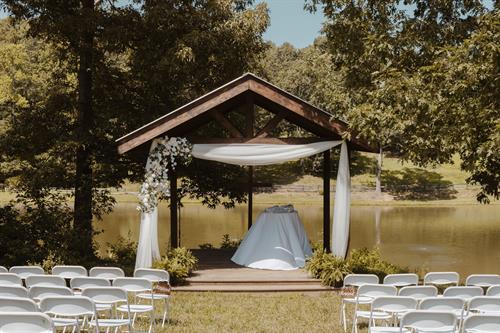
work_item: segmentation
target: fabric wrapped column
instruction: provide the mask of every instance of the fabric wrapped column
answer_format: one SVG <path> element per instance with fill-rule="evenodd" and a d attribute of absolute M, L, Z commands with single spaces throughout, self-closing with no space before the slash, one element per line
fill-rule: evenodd
<path fill-rule="evenodd" d="M 337 175 L 335 196 L 332 234 L 331 243 L 332 254 L 338 257 L 345 258 L 347 251 L 349 237 L 350 219 L 350 190 L 351 184 L 350 177 L 348 148 L 346 142 L 342 142 L 341 149 L 338 172 Z"/>

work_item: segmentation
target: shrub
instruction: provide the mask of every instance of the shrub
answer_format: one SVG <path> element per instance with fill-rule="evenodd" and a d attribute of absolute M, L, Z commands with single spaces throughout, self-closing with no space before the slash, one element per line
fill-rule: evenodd
<path fill-rule="evenodd" d="M 404 268 L 390 263 L 386 261 L 382 260 L 379 249 L 377 248 L 371 249 L 363 248 L 359 249 L 352 250 L 349 259 L 348 258 L 349 265 L 353 273 L 360 274 L 375 274 L 382 280 L 385 276 L 389 274 L 406 273 L 409 271 L 408 268 Z"/>
<path fill-rule="evenodd" d="M 345 259 L 336 257 L 329 253 L 327 253 L 321 248 L 317 248 L 311 257 L 307 260 L 305 268 L 312 277 L 320 279 L 324 285 L 337 287 L 341 286 L 346 275 L 351 273 L 362 274 L 376 274 L 381 280 L 388 274 L 404 273 L 408 272 L 408 268 L 403 268 L 385 261 L 381 258 L 379 250 L 376 248 L 371 250 L 367 248 L 352 250 L 349 258 Z"/>
<path fill-rule="evenodd" d="M 233 249 L 238 248 L 242 240 L 240 239 L 231 239 L 229 235 L 230 234 L 224 234 L 222 240 L 220 248 L 223 249 Z"/>
<path fill-rule="evenodd" d="M 196 268 L 198 260 L 189 250 L 183 247 L 178 247 L 180 248 L 175 248 L 169 251 L 166 256 L 155 262 L 153 265 L 154 268 L 164 269 L 168 271 L 170 276 L 170 280 L 171 284 L 176 285 L 183 284 L 186 280 Z"/>
<path fill-rule="evenodd" d="M 203 243 L 198 246 L 200 249 L 207 250 L 215 249 L 215 247 L 210 243 Z"/>
<path fill-rule="evenodd" d="M 340 286 L 345 276 L 351 272 L 345 260 L 334 256 L 330 253 L 325 252 L 322 248 L 317 248 L 313 253 L 313 255 L 307 260 L 305 268 L 313 278 L 321 279 L 323 285 L 334 286 Z"/>
<path fill-rule="evenodd" d="M 108 251 L 108 255 L 111 262 L 115 265 L 122 268 L 127 276 L 133 275 L 135 265 L 136 255 L 137 243 L 131 240 L 131 235 L 129 232 L 127 238 L 119 237 L 117 242 L 113 244 L 108 243 L 109 248 Z"/>

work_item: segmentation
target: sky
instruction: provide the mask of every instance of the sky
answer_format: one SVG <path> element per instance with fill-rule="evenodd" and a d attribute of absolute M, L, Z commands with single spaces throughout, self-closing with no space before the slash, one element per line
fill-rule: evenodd
<path fill-rule="evenodd" d="M 268 7 L 271 20 L 270 26 L 264 35 L 264 40 L 269 40 L 278 45 L 288 42 L 298 48 L 302 48 L 311 44 L 320 33 L 322 23 L 325 19 L 321 10 L 313 14 L 304 10 L 304 0 L 259 0 L 255 3 L 267 2 Z"/>

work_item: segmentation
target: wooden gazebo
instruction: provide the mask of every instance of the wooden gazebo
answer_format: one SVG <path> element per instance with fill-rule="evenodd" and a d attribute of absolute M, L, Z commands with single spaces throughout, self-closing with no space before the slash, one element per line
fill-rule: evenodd
<path fill-rule="evenodd" d="M 185 137 L 192 143 L 254 143 L 277 144 L 302 144 L 332 140 L 341 140 L 349 126 L 344 122 L 334 118 L 328 113 L 289 93 L 250 73 L 248 73 L 208 93 L 124 136 L 117 140 L 119 154 L 122 154 L 164 135 L 171 137 Z M 330 150 L 323 152 L 324 165 L 323 182 L 323 243 L 326 250 L 330 248 L 330 173 L 331 167 Z M 175 173 L 171 173 L 171 202 L 170 206 L 171 226 L 171 247 L 178 247 L 177 185 Z M 283 119 L 296 125 L 310 134 L 306 137 L 276 137 L 271 134 Z M 221 126 L 228 135 L 224 137 L 198 137 L 195 131 L 205 124 L 213 121 Z M 259 106 L 274 115 L 260 130 L 255 127 L 255 106 Z M 348 145 L 348 149 L 369 152 L 378 151 L 362 139 L 351 136 Z M 250 165 L 248 188 L 248 226 L 252 224 L 253 168 Z M 244 118 L 244 128 L 239 128 L 227 118 L 230 112 L 239 112 Z"/>

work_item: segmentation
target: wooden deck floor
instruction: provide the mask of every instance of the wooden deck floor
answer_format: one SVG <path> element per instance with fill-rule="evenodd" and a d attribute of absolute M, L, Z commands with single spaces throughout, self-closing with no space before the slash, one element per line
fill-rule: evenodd
<path fill-rule="evenodd" d="M 309 277 L 307 273 L 302 269 L 289 271 L 278 271 L 254 269 L 240 266 L 230 260 L 235 250 L 193 250 L 194 255 L 199 259 L 198 269 L 191 278 L 188 279 L 189 285 L 176 287 L 173 290 L 180 291 L 209 291 L 232 292 L 265 292 L 316 291 L 326 291 L 331 289 L 321 285 L 320 281 Z"/>

